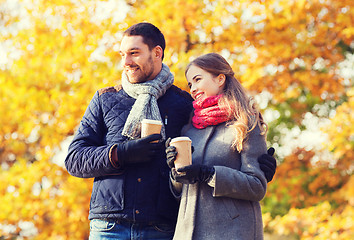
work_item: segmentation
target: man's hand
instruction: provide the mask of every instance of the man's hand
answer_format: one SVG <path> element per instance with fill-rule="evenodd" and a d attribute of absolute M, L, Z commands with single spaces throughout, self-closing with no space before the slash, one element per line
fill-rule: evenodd
<path fill-rule="evenodd" d="M 143 138 L 129 141 L 123 143 L 117 144 L 117 153 L 118 163 L 122 166 L 129 164 L 143 163 L 151 161 L 163 148 L 163 144 L 161 142 L 153 143 L 151 142 L 161 139 L 163 137 L 159 134 L 153 134 Z"/>
<path fill-rule="evenodd" d="M 267 180 L 267 182 L 270 182 L 273 178 L 275 174 L 277 165 L 276 159 L 273 156 L 275 151 L 276 150 L 272 147 L 268 149 L 267 154 L 264 154 L 257 158 L 260 165 L 261 170 L 263 171 Z"/>
<path fill-rule="evenodd" d="M 194 164 L 196 165 L 192 165 L 186 166 L 178 169 L 177 168 L 178 172 L 173 168 L 171 171 L 172 177 L 175 181 L 186 184 L 193 184 L 197 182 L 208 182 L 212 177 L 215 172 L 215 171 L 214 167 L 204 165 Z"/>

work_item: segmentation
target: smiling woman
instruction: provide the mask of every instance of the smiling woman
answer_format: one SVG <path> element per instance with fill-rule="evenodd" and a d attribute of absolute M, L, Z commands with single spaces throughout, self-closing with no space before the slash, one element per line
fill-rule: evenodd
<path fill-rule="evenodd" d="M 220 94 L 222 91 L 224 86 L 225 80 L 225 75 L 223 74 L 219 74 L 218 76 L 214 76 L 210 73 L 197 66 L 193 65 L 191 65 L 186 73 L 186 75 L 191 94 L 194 99 L 199 99 L 200 97 L 204 97 L 204 98 Z"/>
<path fill-rule="evenodd" d="M 263 239 L 262 215 L 259 202 L 265 195 L 267 182 L 266 175 L 257 157 L 267 156 L 267 150 L 265 138 L 267 127 L 259 111 L 236 78 L 230 65 L 220 54 L 210 53 L 201 56 L 192 61 L 187 67 L 185 73 L 192 96 L 195 100 L 193 104 L 194 112 L 191 123 L 182 130 L 183 134 L 191 139 L 195 150 L 192 156 L 192 164 L 178 169 L 173 165 L 178 152 L 174 146 L 168 146 L 166 150 L 167 162 L 171 169 L 171 182 L 175 196 L 180 199 L 180 206 L 174 240 L 203 240 L 226 239 L 259 240 Z"/>
<path fill-rule="evenodd" d="M 236 78 L 235 78 L 233 69 L 225 59 L 221 55 L 214 53 L 210 53 L 199 57 L 188 64 L 185 73 L 192 97 L 197 100 L 196 103 L 213 96 L 218 96 L 220 99 L 220 110 L 228 112 L 228 118 L 238 120 L 236 121 L 232 121 L 232 125 L 238 136 L 233 143 L 233 147 L 236 147 L 238 151 L 242 151 L 242 142 L 247 133 L 247 129 L 250 125 L 250 130 L 254 129 L 259 118 L 260 122 L 258 122 L 259 126 L 263 125 L 266 131 L 267 127 L 255 104 L 252 97 L 248 97 L 244 88 Z"/>

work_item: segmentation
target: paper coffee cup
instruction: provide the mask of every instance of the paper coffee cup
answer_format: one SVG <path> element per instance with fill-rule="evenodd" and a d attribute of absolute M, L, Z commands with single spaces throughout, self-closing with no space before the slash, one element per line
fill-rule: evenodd
<path fill-rule="evenodd" d="M 178 138 L 173 138 L 170 143 L 171 146 L 175 146 L 178 153 L 176 157 L 176 159 L 174 163 L 176 170 L 179 168 L 193 164 L 192 163 L 192 157 L 191 146 L 192 142 L 190 138 L 188 137 L 176 137 Z"/>
<path fill-rule="evenodd" d="M 144 119 L 143 119 L 141 123 L 142 123 L 141 128 L 141 137 L 145 137 L 152 134 L 160 134 L 161 132 L 162 122 L 158 120 Z"/>

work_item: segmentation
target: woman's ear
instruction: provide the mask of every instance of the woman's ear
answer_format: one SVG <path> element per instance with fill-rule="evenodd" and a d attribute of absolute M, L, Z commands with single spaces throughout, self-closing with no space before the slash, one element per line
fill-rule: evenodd
<path fill-rule="evenodd" d="M 219 86 L 220 87 L 221 87 L 225 84 L 226 78 L 225 74 L 219 74 L 217 77 L 218 82 Z"/>

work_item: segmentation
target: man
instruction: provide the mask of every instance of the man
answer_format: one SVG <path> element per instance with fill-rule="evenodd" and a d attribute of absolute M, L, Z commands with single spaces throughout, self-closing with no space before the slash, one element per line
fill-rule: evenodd
<path fill-rule="evenodd" d="M 163 140 L 179 136 L 183 125 L 187 124 L 192 108 L 192 99 L 189 94 L 173 85 L 173 76 L 167 66 L 162 63 L 164 56 L 165 40 L 163 35 L 158 28 L 149 23 L 139 23 L 132 26 L 125 31 L 121 43 L 120 52 L 124 69 L 121 86 L 105 88 L 97 91 L 90 103 L 84 115 L 78 130 L 69 148 L 69 152 L 65 161 L 66 168 L 71 175 L 84 178 L 95 178 L 92 192 L 89 216 L 91 230 L 89 239 L 172 239 L 177 217 L 178 203 L 170 192 L 169 185 L 169 169 L 167 165 Z M 163 121 L 161 133 L 140 138 L 140 121 L 145 118 Z M 276 167 L 272 165 L 276 160 L 269 155 L 263 155 L 261 159 L 266 163 L 262 166 L 270 167 L 270 171 L 266 171 L 272 178 Z"/>

